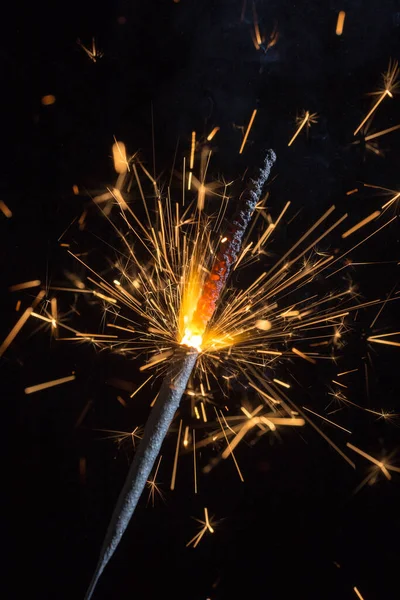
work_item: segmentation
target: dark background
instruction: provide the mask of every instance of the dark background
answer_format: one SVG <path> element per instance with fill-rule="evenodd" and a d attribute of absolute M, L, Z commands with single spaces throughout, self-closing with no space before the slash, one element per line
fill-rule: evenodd
<path fill-rule="evenodd" d="M 251 44 L 252 5 L 249 1 L 242 20 L 242 1 L 76 2 L 20 5 L 3 20 L 1 44 L 3 158 L 0 165 L 0 196 L 13 212 L 11 220 L 1 217 L 3 282 L 6 286 L 37 277 L 48 285 L 76 267 L 58 247 L 57 239 L 88 204 L 88 195 L 100 192 L 115 179 L 110 154 L 114 135 L 126 143 L 130 152 L 139 149 L 152 169 L 152 116 L 153 112 L 157 172 L 169 171 L 178 139 L 180 156 L 188 150 L 193 128 L 201 135 L 220 125 L 211 172 L 231 178 L 239 176 L 237 154 L 242 134 L 236 126 L 246 126 L 253 109 L 259 109 L 246 153 L 248 162 L 262 147 L 272 146 L 279 156 L 272 191 L 279 207 L 290 198 L 294 208 L 303 209 L 300 226 L 334 203 L 356 222 L 383 204 L 380 198 L 363 188 L 360 181 L 395 189 L 398 183 L 399 132 L 378 139 L 384 158 L 367 151 L 362 144 L 351 146 L 352 134 L 371 104 L 365 93 L 377 90 L 390 58 L 399 59 L 400 12 L 397 1 L 256 2 L 261 30 L 269 35 L 277 22 L 279 43 L 264 55 Z M 154 510 L 143 501 L 99 585 L 94 598 L 185 598 L 193 600 L 236 598 L 356 598 L 353 587 L 357 585 L 366 600 L 398 598 L 397 573 L 399 562 L 399 479 L 381 480 L 353 495 L 371 465 L 355 455 L 355 473 L 312 429 L 284 432 L 274 444 L 264 437 L 253 449 L 243 444 L 237 454 L 246 481 L 242 484 L 228 461 L 199 480 L 199 495 L 193 494 L 191 457 L 181 458 L 176 492 L 168 491 L 175 436 L 166 442 L 159 480 L 167 502 L 158 499 Z M 139 383 L 137 364 L 84 346 L 57 343 L 30 321 L 2 359 L 4 421 L 7 443 L 5 455 L 14 475 L 5 486 L 18 510 L 6 539 L 9 564 L 3 598 L 82 598 L 97 560 L 98 552 L 131 456 L 129 445 L 120 450 L 97 429 L 129 430 L 145 421 L 148 396 L 138 397 L 124 409 L 115 398 L 121 392 L 108 384 L 113 377 Z M 368 328 L 377 308 L 366 311 L 349 337 L 343 364 L 360 367 L 360 376 L 352 378 L 352 400 L 366 407 L 399 410 L 396 348 L 373 348 L 369 396 L 363 378 Z M 387 423 L 356 410 L 346 412 L 346 425 L 354 431 L 350 441 L 379 458 L 398 449 L 398 423 Z M 352 278 L 365 298 L 386 298 L 398 281 L 396 263 L 353 269 Z M 335 372 L 301 365 L 301 381 L 295 400 L 316 410 L 329 401 L 327 384 Z M 398 261 L 398 222 L 351 258 L 366 261 Z M 198 526 L 191 516 L 202 518 L 205 505 L 218 522 L 214 536 L 206 536 L 195 550 L 184 548 Z M 378 131 L 400 122 L 397 97 L 383 101 L 372 126 Z M 304 108 L 319 114 L 319 122 L 287 148 L 297 112 Z M 4 337 L 16 321 L 15 302 L 20 297 L 27 306 L 33 293 L 2 294 Z M 75 370 L 77 381 L 30 396 L 23 395 L 25 386 L 63 376 Z M 93 218 L 87 231 L 75 235 L 87 249 L 99 244 L 97 236 L 108 241 L 106 229 Z M 399 327 L 395 302 L 381 314 L 378 331 L 390 331 Z M 93 64 L 75 41 L 89 45 L 93 35 L 104 56 Z M 347 11 L 343 35 L 334 35 L 338 10 Z M 292 240 L 286 229 L 274 250 L 279 256 Z M 74 426 L 87 401 L 94 402 L 81 427 Z M 342 448 L 348 439 L 334 430 L 324 428 Z M 54 106 L 41 106 L 41 98 L 48 93 L 57 97 Z M 79 458 L 86 458 L 87 470 L 83 481 L 79 474 Z M 359 186 L 360 194 L 346 198 L 345 191 Z M 83 191 L 78 197 L 71 194 L 74 183 Z M 203 466 L 211 454 L 198 457 Z"/>

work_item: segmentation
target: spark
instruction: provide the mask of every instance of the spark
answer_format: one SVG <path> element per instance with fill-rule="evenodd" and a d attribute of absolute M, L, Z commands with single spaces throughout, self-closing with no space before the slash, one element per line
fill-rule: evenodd
<path fill-rule="evenodd" d="M 194 166 L 194 159 L 196 144 L 196 132 L 194 131 L 192 131 L 191 144 L 191 150 L 190 155 L 189 166 L 190 170 L 193 170 Z"/>
<path fill-rule="evenodd" d="M 304 111 L 302 115 L 296 120 L 298 125 L 298 127 L 295 133 L 288 143 L 288 146 L 291 146 L 301 131 L 305 126 L 309 129 L 311 125 L 317 122 L 317 113 L 311 113 L 308 111 Z"/>
<path fill-rule="evenodd" d="M 2 356 L 18 334 L 29 318 L 33 310 L 33 307 L 28 307 L 24 312 L 0 346 L 0 357 Z"/>
<path fill-rule="evenodd" d="M 6 218 L 11 218 L 12 216 L 12 212 L 2 199 L 1 201 L 0 199 L 0 210 Z"/>
<path fill-rule="evenodd" d="M 196 445 L 195 434 L 195 430 L 194 428 L 192 433 L 193 445 L 193 459 L 194 479 L 194 493 L 196 494 L 198 493 L 197 480 L 197 474 L 196 455 Z"/>
<path fill-rule="evenodd" d="M 127 158 L 126 151 L 126 147 L 124 143 L 117 141 L 114 137 L 115 141 L 112 147 L 113 158 L 114 166 L 115 171 L 119 174 L 122 175 L 129 171 L 129 164 Z"/>
<path fill-rule="evenodd" d="M 375 219 L 381 214 L 379 210 L 377 210 L 368 216 L 342 234 L 342 239 L 346 238 L 356 231 L 357 231 L 361 228 Z"/>
<path fill-rule="evenodd" d="M 216 126 L 216 128 L 215 126 L 207 137 L 207 141 L 211 141 L 215 136 L 216 134 L 220 129 L 220 127 Z"/>
<path fill-rule="evenodd" d="M 249 134 L 254 121 L 255 117 L 257 113 L 257 109 L 254 109 L 247 128 L 239 151 L 239 154 L 242 154 Z"/>
<path fill-rule="evenodd" d="M 292 347 L 292 352 L 310 363 L 315 365 L 317 361 L 306 354 L 294 347 Z"/>
<path fill-rule="evenodd" d="M 388 70 L 382 75 L 384 87 L 383 91 L 379 91 L 371 95 L 378 95 L 378 99 L 357 128 L 354 132 L 354 137 L 360 131 L 363 126 L 377 109 L 383 100 L 387 97 L 393 98 L 393 95 L 398 86 L 398 81 L 399 69 L 397 61 L 389 61 Z"/>
<path fill-rule="evenodd" d="M 348 442 L 345 444 L 351 449 L 357 453 L 365 458 L 372 463 L 377 466 L 388 480 L 391 480 L 392 477 L 389 470 L 400 472 L 400 468 L 389 465 L 382 461 L 378 460 L 369 454 L 359 448 Z"/>
<path fill-rule="evenodd" d="M 178 460 L 180 443 L 182 427 L 182 418 L 180 421 L 177 439 L 175 454 L 173 466 L 172 476 L 170 485 L 170 489 L 173 490 L 175 489 L 176 479 Z"/>
<path fill-rule="evenodd" d="M 9 289 L 10 292 L 18 291 L 31 288 L 33 287 L 37 287 L 41 285 L 41 281 L 39 280 L 32 280 L 28 281 L 10 286 Z"/>
<path fill-rule="evenodd" d="M 367 341 L 374 343 L 387 345 L 391 346 L 400 347 L 400 342 L 383 339 L 381 338 L 386 338 L 392 336 L 400 335 L 400 331 L 398 332 L 394 332 L 386 334 L 382 334 L 378 336 L 371 336 L 367 338 Z"/>
<path fill-rule="evenodd" d="M 345 18 L 346 14 L 345 11 L 340 11 L 338 14 L 337 22 L 336 27 L 336 35 L 341 36 L 343 32 Z"/>
<path fill-rule="evenodd" d="M 209 518 L 208 510 L 205 506 L 204 511 L 204 521 L 198 519 L 194 519 L 199 522 L 202 527 L 199 533 L 196 534 L 186 545 L 186 547 L 193 545 L 193 548 L 197 547 L 197 546 L 207 531 L 210 533 L 214 533 L 214 529 L 213 526 L 215 526 Z"/>
<path fill-rule="evenodd" d="M 192 360 L 184 388 L 190 399 L 189 424 L 184 410 L 176 423 L 177 436 L 170 486 L 175 489 L 180 451 L 192 454 L 195 494 L 198 490 L 198 449 L 217 443 L 223 447 L 215 460 L 202 470 L 207 472 L 219 462 L 231 456 L 240 478 L 245 481 L 237 460 L 243 439 L 252 437 L 252 443 L 264 435 L 274 436 L 283 427 L 312 426 L 351 467 L 355 466 L 346 454 L 311 420 L 313 416 L 349 434 L 347 429 L 308 407 L 301 409 L 295 405 L 296 378 L 286 366 L 306 360 L 314 366 L 324 360 L 335 364 L 342 343 L 358 310 L 381 303 L 380 299 L 361 302 L 351 286 L 331 288 L 323 295 L 311 283 L 317 278 L 328 278 L 340 271 L 338 261 L 395 220 L 386 221 L 353 247 L 343 253 L 320 251 L 320 245 L 332 232 L 336 235 L 347 214 L 337 216 L 335 206 L 330 207 L 305 230 L 294 237 L 292 229 L 287 236 L 293 240 L 274 260 L 272 245 L 282 223 L 287 227 L 293 220 L 289 201 L 274 209 L 261 195 L 246 206 L 246 228 L 252 217 L 258 228 L 239 241 L 236 254 L 229 249 L 238 231 L 230 223 L 223 229 L 228 200 L 226 182 L 223 194 L 214 193 L 220 183 L 205 181 L 211 154 L 198 142 L 200 158 L 199 179 L 190 174 L 193 191 L 186 193 L 187 167 L 183 160 L 182 189 L 179 181 L 179 201 L 174 202 L 170 187 L 161 193 L 154 178 L 122 149 L 122 142 L 118 142 L 115 161 L 122 157 L 117 183 L 109 188 L 107 198 L 115 215 L 105 211 L 104 202 L 95 201 L 119 237 L 123 249 L 110 269 L 100 274 L 93 269 L 84 255 L 68 252 L 89 274 L 83 281 L 70 274 L 74 287 L 66 288 L 82 301 L 95 299 L 102 308 L 102 326 L 116 335 L 75 331 L 75 339 L 96 344 L 101 349 L 108 347 L 122 356 L 141 357 L 139 371 L 148 371 L 148 378 L 133 392 L 130 381 L 125 389 L 132 397 L 157 383 L 176 363 L 177 351 Z M 233 382 L 243 386 L 248 394 L 259 399 L 259 407 L 253 411 L 241 406 L 240 415 L 234 415 L 229 400 Z M 266 267 L 254 275 L 248 270 L 250 281 L 242 287 L 226 284 L 228 275 L 240 264 L 243 270 L 256 260 Z M 50 299 L 51 315 L 48 308 L 32 314 L 49 325 L 62 327 L 65 320 Z M 226 412 L 215 408 L 215 419 L 205 403 L 212 403 L 212 380 L 226 397 Z M 166 395 L 175 393 L 175 380 L 159 394 L 151 393 L 153 410 L 160 410 Z M 197 135 L 193 131 L 190 157 L 185 156 L 192 174 Z M 210 193 L 221 204 L 210 217 L 207 212 Z M 399 344 L 383 334 L 369 337 L 370 342 Z M 131 185 L 141 206 L 137 213 L 128 191 Z M 342 390 L 333 394 L 340 403 L 347 402 Z M 129 176 L 123 182 L 119 177 L 129 166 Z M 151 466 L 142 485 L 149 485 Z M 343 370 L 337 378 L 358 370 Z M 200 438 L 198 432 L 206 429 L 210 434 Z M 93 585 L 105 564 L 100 563 Z M 280 368 L 289 382 L 279 379 Z M 382 215 L 378 210 L 369 220 Z"/>
<path fill-rule="evenodd" d="M 152 375 L 142 383 L 130 396 L 130 398 L 133 398 L 150 380 L 153 376 Z"/>
<path fill-rule="evenodd" d="M 359 599 L 360 600 L 364 600 L 364 598 L 361 594 L 356 586 L 354 586 L 353 589 L 355 593 Z"/>
<path fill-rule="evenodd" d="M 49 381 L 39 384 L 25 388 L 25 394 L 31 394 L 40 391 L 69 382 L 75 380 L 75 375 L 72 375 Z"/>
<path fill-rule="evenodd" d="M 279 385 L 286 388 L 290 388 L 291 387 L 290 384 L 289 384 L 278 379 L 274 378 L 273 381 Z"/>
<path fill-rule="evenodd" d="M 162 493 L 156 480 L 162 458 L 162 455 L 160 455 L 153 477 L 147 481 L 147 485 L 150 489 L 148 499 L 148 504 L 151 498 L 152 505 L 153 509 L 155 505 L 155 497 L 156 493 L 157 493 L 163 501 L 164 497 Z"/>
<path fill-rule="evenodd" d="M 96 63 L 98 59 L 102 58 L 104 54 L 100 51 L 97 48 L 95 39 L 93 36 L 92 40 L 92 44 L 91 48 L 85 46 L 78 38 L 77 43 L 82 49 L 83 49 L 92 62 Z"/>

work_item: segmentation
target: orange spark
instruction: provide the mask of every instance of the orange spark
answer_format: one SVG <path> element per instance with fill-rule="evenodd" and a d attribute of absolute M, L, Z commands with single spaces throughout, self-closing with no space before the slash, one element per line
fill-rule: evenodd
<path fill-rule="evenodd" d="M 219 130 L 221 128 L 217 126 L 213 128 L 213 129 L 207 137 L 207 141 L 211 141 Z"/>
<path fill-rule="evenodd" d="M 18 291 L 20 290 L 27 289 L 41 285 L 41 281 L 39 280 L 30 280 L 32 281 L 28 281 L 10 286 L 9 289 L 10 292 Z"/>
<path fill-rule="evenodd" d="M 310 357 L 306 354 L 294 347 L 292 347 L 292 352 L 312 364 L 316 364 L 316 360 Z"/>
<path fill-rule="evenodd" d="M 180 442 L 182 427 L 182 418 L 180 421 L 176 447 L 174 459 L 173 469 L 170 487 L 171 491 L 175 489 L 176 477 L 177 471 L 178 459 Z"/>
<path fill-rule="evenodd" d="M 345 16 L 346 15 L 345 11 L 340 11 L 338 14 L 337 22 L 336 27 L 336 35 L 340 36 L 341 34 L 342 36 L 343 31 Z"/>
<path fill-rule="evenodd" d="M 373 93 L 374 95 L 378 94 L 379 95 L 378 99 L 366 116 L 354 132 L 354 137 L 358 133 L 363 126 L 376 110 L 383 100 L 388 96 L 393 99 L 393 91 L 397 88 L 398 84 L 397 80 L 399 72 L 398 62 L 389 60 L 388 72 L 383 74 L 383 78 L 384 88 L 382 92 Z"/>
<path fill-rule="evenodd" d="M 255 117 L 257 113 L 257 109 L 256 108 L 253 112 L 251 117 L 246 131 L 243 139 L 242 144 L 239 151 L 239 154 L 242 154 L 243 150 L 245 145 L 250 131 L 254 121 Z"/>
<path fill-rule="evenodd" d="M 361 594 L 356 586 L 355 585 L 353 589 L 359 599 L 360 600 L 364 600 L 363 596 Z"/>
<path fill-rule="evenodd" d="M 380 215 L 380 211 L 378 210 L 376 211 L 375 211 L 370 215 L 362 220 L 357 224 L 352 227 L 342 234 L 342 239 L 346 238 L 356 231 L 358 230 L 370 222 L 375 219 Z"/>
<path fill-rule="evenodd" d="M 39 384 L 25 388 L 25 394 L 29 394 L 38 392 L 48 388 L 56 386 L 75 380 L 75 375 L 69 376 L 49 381 Z"/>
<path fill-rule="evenodd" d="M 114 137 L 115 141 L 112 147 L 113 158 L 113 162 L 115 171 L 119 174 L 125 174 L 129 170 L 129 166 L 126 153 L 126 147 L 124 143 L 120 141 L 117 141 Z"/>
<path fill-rule="evenodd" d="M 301 131 L 306 125 L 308 129 L 313 123 L 317 122 L 317 114 L 315 113 L 310 113 L 309 111 L 305 111 L 304 116 L 302 116 L 298 119 L 299 123 L 299 124 L 298 128 L 288 144 L 288 146 L 291 146 Z"/>
<path fill-rule="evenodd" d="M 1 357 L 15 338 L 26 322 L 33 311 L 33 306 L 26 309 L 8 335 L 0 346 L 0 357 Z"/>
<path fill-rule="evenodd" d="M 56 100 L 55 96 L 50 94 L 51 95 L 46 95 L 41 98 L 41 102 L 43 106 L 48 106 L 53 105 L 56 101 Z"/>
<path fill-rule="evenodd" d="M 194 164 L 194 159 L 196 143 L 196 132 L 194 131 L 192 131 L 191 144 L 191 149 L 189 165 L 190 170 L 193 170 Z"/>
<path fill-rule="evenodd" d="M 5 201 L 0 200 L 0 210 L 4 215 L 7 218 L 11 218 L 12 216 L 12 212 L 4 202 Z"/>

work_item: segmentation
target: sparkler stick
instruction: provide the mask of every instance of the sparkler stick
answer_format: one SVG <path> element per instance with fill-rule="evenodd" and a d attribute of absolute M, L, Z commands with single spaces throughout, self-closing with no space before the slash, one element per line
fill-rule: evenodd
<path fill-rule="evenodd" d="M 181 350 L 176 355 L 176 360 L 172 365 L 164 380 L 157 400 L 150 414 L 140 443 L 114 510 L 102 547 L 99 560 L 93 577 L 84 600 L 90 600 L 98 580 L 118 545 L 121 538 L 127 527 L 151 472 L 153 466 L 186 387 L 199 353 L 194 349 Z"/>
<path fill-rule="evenodd" d="M 186 334 L 179 349 L 175 352 L 171 365 L 164 379 L 156 402 L 147 421 L 142 438 L 116 505 L 105 537 L 96 569 L 84 600 L 90 600 L 101 574 L 114 553 L 129 523 L 144 488 L 168 430 L 183 395 L 201 349 L 202 336 L 213 314 L 230 272 L 232 266 L 239 254 L 244 235 L 260 198 L 263 187 L 268 178 L 277 156 L 272 150 L 268 150 L 262 166 L 255 173 L 255 178 L 249 178 L 240 199 L 240 206 L 225 237 L 221 241 L 217 255 L 209 275 L 204 284 L 192 321 L 186 330 Z"/>

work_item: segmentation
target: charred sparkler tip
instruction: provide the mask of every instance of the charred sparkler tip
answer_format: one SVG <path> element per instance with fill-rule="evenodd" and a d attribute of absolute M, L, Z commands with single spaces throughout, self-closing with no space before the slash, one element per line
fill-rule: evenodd
<path fill-rule="evenodd" d="M 266 153 L 263 163 L 248 179 L 245 188 L 240 197 L 239 208 L 231 223 L 229 228 L 222 240 L 212 268 L 210 274 L 205 283 L 195 311 L 190 329 L 193 335 L 202 335 L 215 310 L 219 298 L 233 265 L 237 259 L 245 233 L 261 195 L 264 186 L 269 176 L 276 159 L 276 153 L 270 149 Z"/>

